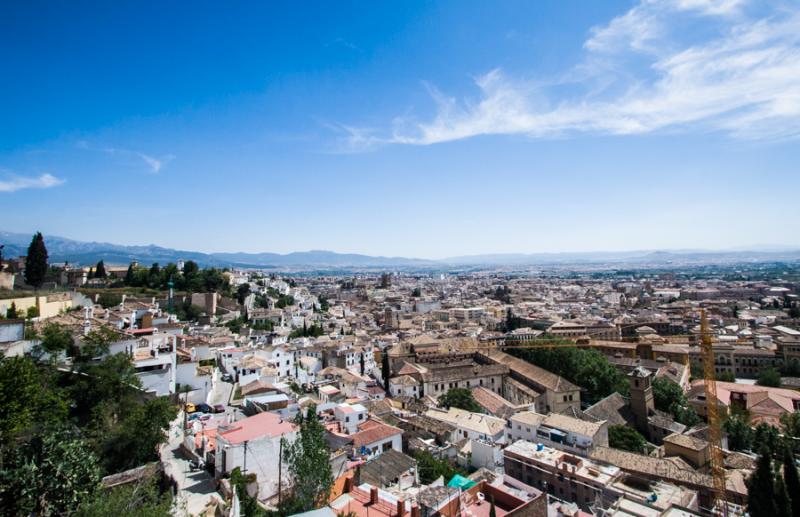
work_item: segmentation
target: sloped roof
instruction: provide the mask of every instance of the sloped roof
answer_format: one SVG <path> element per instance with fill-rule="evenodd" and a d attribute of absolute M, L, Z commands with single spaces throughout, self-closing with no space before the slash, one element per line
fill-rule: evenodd
<path fill-rule="evenodd" d="M 383 487 L 391 483 L 402 474 L 416 466 L 416 460 L 409 456 L 393 449 L 389 449 L 381 454 L 376 458 L 361 466 L 361 482 L 370 484 L 379 487 Z"/>
<path fill-rule="evenodd" d="M 378 441 L 383 440 L 398 434 L 402 434 L 403 430 L 374 420 L 369 420 L 359 427 L 360 430 L 352 435 L 353 443 L 356 448 L 369 445 Z"/>
<path fill-rule="evenodd" d="M 530 380 L 534 383 L 542 386 L 554 392 L 578 391 L 581 389 L 572 383 L 556 374 L 532 364 L 526 361 L 512 356 L 504 352 L 498 351 L 491 351 L 483 354 L 492 360 L 507 366 L 512 371 Z"/>
<path fill-rule="evenodd" d="M 630 408 L 629 401 L 619 393 L 615 392 L 604 398 L 599 401 L 585 410 L 584 413 L 589 416 L 600 420 L 607 420 L 610 425 L 630 425 L 635 419 L 633 414 Z"/>

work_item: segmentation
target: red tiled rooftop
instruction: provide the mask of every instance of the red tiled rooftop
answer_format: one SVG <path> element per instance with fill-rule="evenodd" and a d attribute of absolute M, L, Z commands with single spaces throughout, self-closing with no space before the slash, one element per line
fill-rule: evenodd
<path fill-rule="evenodd" d="M 228 429 L 219 428 L 219 436 L 231 444 L 237 444 L 247 441 L 267 436 L 270 437 L 276 437 L 296 430 L 296 426 L 290 422 L 282 419 L 279 415 L 268 412 L 263 412 L 236 422 Z"/>
<path fill-rule="evenodd" d="M 401 429 L 375 421 L 369 420 L 359 427 L 359 432 L 353 434 L 353 443 L 356 448 L 374 443 L 374 442 L 385 439 L 398 434 L 403 433 Z"/>

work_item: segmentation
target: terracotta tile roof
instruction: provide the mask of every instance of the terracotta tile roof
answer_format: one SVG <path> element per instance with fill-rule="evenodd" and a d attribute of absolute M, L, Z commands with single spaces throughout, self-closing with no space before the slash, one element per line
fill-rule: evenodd
<path fill-rule="evenodd" d="M 218 437 L 232 444 L 237 444 L 247 441 L 257 439 L 263 437 L 275 437 L 296 431 L 296 426 L 290 422 L 283 420 L 278 414 L 267 412 L 263 412 L 239 421 L 226 428 L 222 427 L 218 428 Z"/>
<path fill-rule="evenodd" d="M 374 420 L 369 420 L 359 427 L 360 431 L 352 435 L 354 447 L 358 448 L 372 444 L 378 441 L 384 440 L 398 434 L 402 434 L 403 430 Z"/>

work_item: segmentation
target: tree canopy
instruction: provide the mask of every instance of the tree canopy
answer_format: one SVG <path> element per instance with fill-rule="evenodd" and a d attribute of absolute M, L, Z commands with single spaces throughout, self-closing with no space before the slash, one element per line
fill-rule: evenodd
<path fill-rule="evenodd" d="M 439 398 L 439 405 L 448 409 L 452 407 L 459 408 L 467 411 L 476 412 L 483 412 L 483 408 L 478 404 L 470 390 L 465 388 L 452 388 Z"/>
<path fill-rule="evenodd" d="M 124 279 L 124 285 L 131 287 L 142 287 L 165 290 L 169 287 L 168 283 L 172 280 L 174 289 L 179 291 L 196 292 L 227 292 L 231 289 L 229 282 L 222 270 L 215 268 L 200 269 L 198 265 L 191 261 L 187 261 L 181 272 L 175 263 L 169 263 L 162 268 L 157 262 L 148 267 L 131 265 Z"/>
<path fill-rule="evenodd" d="M 509 353 L 547 370 L 563 377 L 584 389 L 587 402 L 593 403 L 615 392 L 627 394 L 629 390 L 628 382 L 624 375 L 608 361 L 606 357 L 597 350 L 564 346 L 563 347 L 532 349 L 508 349 Z"/>
<path fill-rule="evenodd" d="M 48 254 L 43 237 L 41 232 L 37 232 L 33 237 L 27 252 L 25 264 L 25 282 L 37 289 L 44 283 L 48 268 Z"/>
<path fill-rule="evenodd" d="M 644 437 L 634 428 L 624 425 L 613 425 L 608 428 L 609 444 L 610 447 L 638 453 L 645 453 L 647 443 Z"/>
<path fill-rule="evenodd" d="M 316 407 L 312 405 L 307 409 L 306 413 L 299 412 L 295 421 L 299 428 L 298 435 L 294 442 L 284 445 L 284 454 L 283 458 L 286 463 L 292 483 L 289 497 L 284 503 L 285 508 L 291 508 L 294 514 L 314 509 L 327 502 L 330 491 L 334 481 L 330 463 L 330 452 L 325 436 L 325 431 L 316 412 Z"/>
<path fill-rule="evenodd" d="M 62 515 L 71 513 L 97 493 L 100 477 L 132 468 L 158 459 L 157 446 L 165 440 L 165 432 L 178 410 L 167 398 L 147 398 L 139 389 L 140 383 L 128 356 L 120 354 L 98 358 L 116 336 L 112 330 L 95 330 L 82 337 L 79 347 L 67 331 L 57 325 L 47 325 L 42 332 L 42 347 L 54 351 L 65 350 L 73 354 L 73 370 L 58 370 L 53 362 L 37 361 L 35 357 L 0 358 L 0 514 Z"/>
<path fill-rule="evenodd" d="M 767 368 L 761 370 L 758 375 L 756 383 L 757 385 L 771 387 L 781 387 L 781 376 L 780 372 L 776 369 L 772 368 Z"/>
<path fill-rule="evenodd" d="M 675 420 L 690 427 L 700 422 L 700 419 L 693 407 L 689 403 L 682 388 L 674 382 L 666 378 L 660 377 L 653 378 L 652 386 L 654 398 L 654 406 L 659 410 L 670 413 Z"/>
<path fill-rule="evenodd" d="M 429 452 L 425 450 L 418 449 L 411 452 L 411 454 L 417 462 L 417 467 L 419 474 L 420 481 L 424 484 L 429 484 L 442 476 L 446 484 L 451 478 L 457 474 L 467 475 L 467 472 L 455 466 L 445 459 L 438 459 Z"/>

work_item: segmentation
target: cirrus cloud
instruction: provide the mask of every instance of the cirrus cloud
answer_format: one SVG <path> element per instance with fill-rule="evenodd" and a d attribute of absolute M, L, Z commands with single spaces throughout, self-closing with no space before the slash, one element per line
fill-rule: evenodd
<path fill-rule="evenodd" d="M 427 145 L 485 135 L 523 135 L 534 138 L 558 137 L 576 133 L 626 135 L 670 131 L 720 132 L 741 139 L 793 139 L 800 136 L 800 7 L 796 4 L 751 5 L 743 0 L 641 0 L 636 6 L 602 26 L 592 28 L 584 44 L 585 60 L 559 77 L 527 79 L 510 77 L 498 68 L 476 78 L 477 99 L 451 97 L 428 85 L 437 112 L 429 119 L 397 117 L 385 131 L 363 129 L 341 124 L 346 147 L 357 152 L 388 144 Z M 684 34 L 684 27 L 698 28 L 689 38 Z M 562 94 L 559 87 L 568 84 L 572 93 Z"/>
<path fill-rule="evenodd" d="M 26 189 L 44 189 L 54 187 L 62 184 L 66 181 L 56 177 L 48 173 L 44 173 L 38 176 L 32 177 L 7 174 L 5 179 L 0 179 L 0 192 L 14 192 Z"/>

